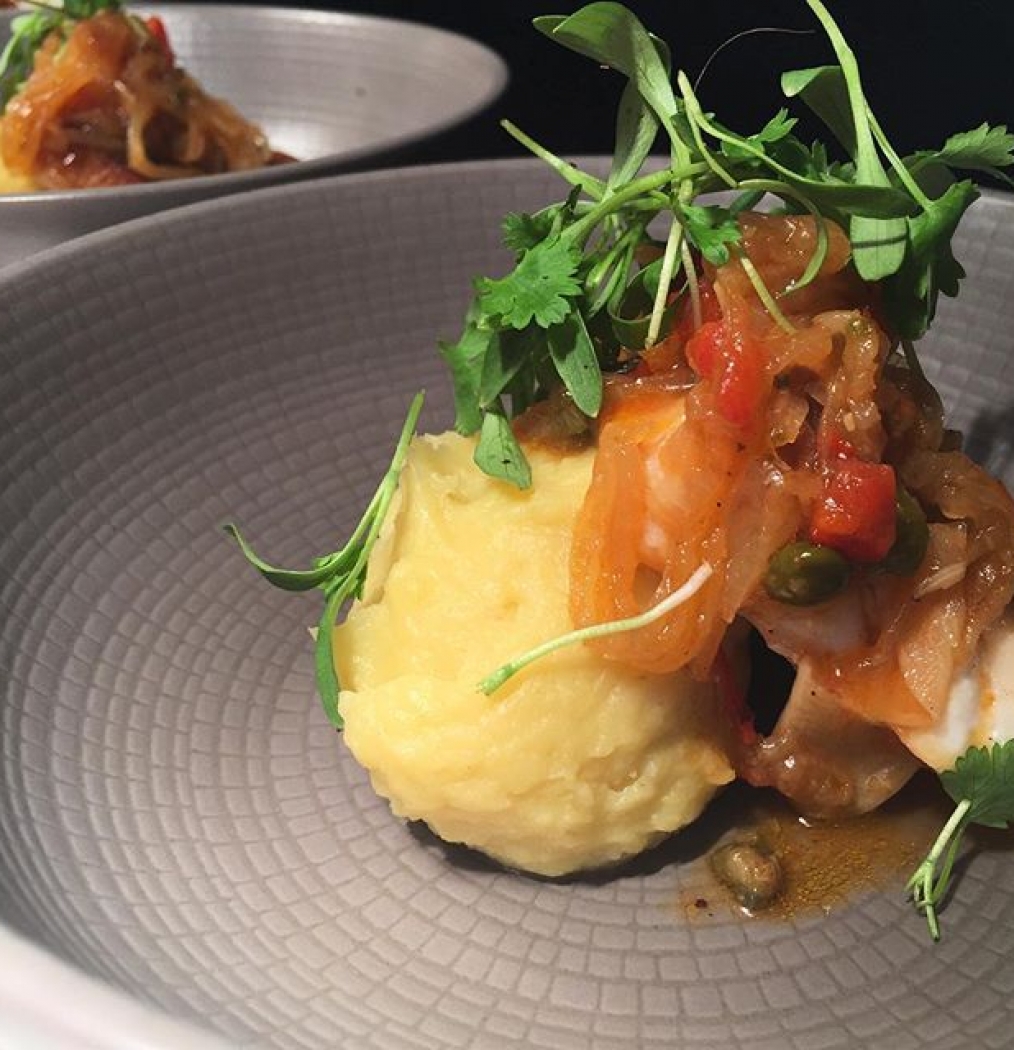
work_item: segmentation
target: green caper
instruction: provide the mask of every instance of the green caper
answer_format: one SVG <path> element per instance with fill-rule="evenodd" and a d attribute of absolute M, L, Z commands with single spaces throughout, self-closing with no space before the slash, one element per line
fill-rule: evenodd
<path fill-rule="evenodd" d="M 777 551 L 770 559 L 764 581 L 765 588 L 771 597 L 788 604 L 803 606 L 819 603 L 830 598 L 846 586 L 849 574 L 849 563 L 839 552 L 820 544 L 798 541 L 789 544 Z"/>
<path fill-rule="evenodd" d="M 899 575 L 911 575 L 919 568 L 925 556 L 929 540 L 929 529 L 925 514 L 917 500 L 905 489 L 898 486 L 896 498 L 896 539 L 890 550 L 880 564 L 881 569 Z"/>
<path fill-rule="evenodd" d="M 770 905 L 782 892 L 784 885 L 783 869 L 777 858 L 758 845 L 748 842 L 737 842 L 722 846 L 711 855 L 710 864 L 713 872 L 721 883 L 731 890 L 738 902 L 751 911 L 760 910 Z"/>

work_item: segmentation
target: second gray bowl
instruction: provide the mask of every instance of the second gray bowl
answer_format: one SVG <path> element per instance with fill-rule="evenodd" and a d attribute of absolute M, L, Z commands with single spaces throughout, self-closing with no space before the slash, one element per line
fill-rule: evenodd
<path fill-rule="evenodd" d="M 150 213 L 259 186 L 290 181 L 376 163 L 467 119 L 493 102 L 507 84 L 507 68 L 497 54 L 467 37 L 421 24 L 357 14 L 254 6 L 176 3 L 159 5 L 130 5 L 140 15 L 159 14 L 181 63 L 212 94 L 223 98 L 264 129 L 274 147 L 297 158 L 299 162 L 253 171 L 114 188 L 27 194 L 0 194 L 0 267 L 80 235 Z M 0 48 L 6 45 L 15 11 L 0 13 Z"/>

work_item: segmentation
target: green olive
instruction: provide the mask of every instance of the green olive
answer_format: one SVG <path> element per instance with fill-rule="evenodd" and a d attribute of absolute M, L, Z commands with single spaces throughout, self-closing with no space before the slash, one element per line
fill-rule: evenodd
<path fill-rule="evenodd" d="M 919 568 L 925 556 L 929 540 L 929 528 L 925 514 L 917 500 L 905 489 L 899 486 L 896 497 L 896 539 L 890 550 L 880 564 L 881 569 L 899 575 L 911 575 Z"/>
<path fill-rule="evenodd" d="M 849 576 L 849 564 L 845 557 L 831 548 L 818 544 L 800 541 L 789 544 L 779 550 L 770 559 L 764 581 L 765 588 L 770 596 L 784 603 L 802 606 L 814 604 L 827 600 L 845 587 Z"/>

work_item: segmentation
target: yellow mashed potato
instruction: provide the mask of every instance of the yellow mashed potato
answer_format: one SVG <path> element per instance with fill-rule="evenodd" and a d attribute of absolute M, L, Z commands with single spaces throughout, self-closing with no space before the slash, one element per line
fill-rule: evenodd
<path fill-rule="evenodd" d="M 684 675 L 642 676 L 605 661 L 581 644 L 539 660 L 487 698 L 476 684 L 503 662 L 572 628 L 568 610 L 568 560 L 573 522 L 591 477 L 592 452 L 562 456 L 531 450 L 534 484 L 526 493 L 492 480 L 474 467 L 472 439 L 446 434 L 415 439 L 402 479 L 399 496 L 371 561 L 366 590 L 334 637 L 347 745 L 399 817 L 425 821 L 442 839 L 475 847 L 511 867 L 550 876 L 612 864 L 641 851 L 695 819 L 718 788 L 733 778 L 722 741 L 721 716 L 711 688 Z"/>
<path fill-rule="evenodd" d="M 15 174 L 9 171 L 3 162 L 2 151 L 0 151 L 0 194 L 9 194 L 33 192 L 37 189 L 34 180 L 26 176 Z M 2 150 L 2 138 L 0 138 L 0 150 Z"/>
<path fill-rule="evenodd" d="M 0 194 L 14 194 L 35 192 L 36 188 L 34 181 L 28 177 L 11 174 L 0 159 Z"/>

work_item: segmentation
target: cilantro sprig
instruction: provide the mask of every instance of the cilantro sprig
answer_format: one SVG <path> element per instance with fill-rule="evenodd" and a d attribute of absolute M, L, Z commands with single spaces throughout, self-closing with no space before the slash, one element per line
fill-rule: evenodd
<path fill-rule="evenodd" d="M 925 915 L 932 937 L 936 942 L 940 937 L 938 911 L 950 888 L 954 867 L 966 829 L 973 824 L 995 828 L 1004 828 L 1014 823 L 1014 739 L 988 747 L 972 747 L 958 758 L 953 769 L 940 773 L 942 786 L 956 803 L 956 807 L 927 855 L 910 878 L 906 888 L 916 908 Z"/>
<path fill-rule="evenodd" d="M 605 180 L 568 163 L 506 121 L 504 129 L 554 170 L 570 188 L 566 198 L 533 214 L 512 214 L 504 221 L 503 242 L 516 254 L 514 270 L 499 279 L 481 278 L 460 339 L 440 346 L 453 378 L 458 431 L 479 434 L 476 462 L 488 473 L 523 488 L 531 483 L 530 469 L 509 420 L 562 384 L 579 409 L 594 417 L 602 398 L 602 372 L 616 366 L 622 350 L 637 353 L 664 335 L 672 292 L 685 288 L 692 309 L 697 310 L 697 257 L 718 265 L 738 259 L 773 318 L 786 330 L 793 327 L 779 305 L 783 296 L 815 279 L 827 250 L 826 221 L 834 221 L 849 230 L 856 269 L 867 280 L 881 282 L 887 323 L 896 337 L 915 341 L 929 328 L 940 295 L 956 296 L 964 272 L 949 248 L 954 229 L 979 192 L 961 173 L 985 172 L 1000 178 L 1014 162 L 1014 134 L 986 124 L 949 138 L 940 148 L 899 157 L 866 100 L 857 59 L 821 0 L 805 0 L 828 36 L 836 64 L 784 73 L 781 86 L 788 101 L 800 100 L 822 120 L 848 159 L 832 160 L 824 144 L 805 144 L 794 135 L 795 118 L 782 108 L 754 135 L 732 131 L 707 112 L 685 72 L 672 73 L 670 49 L 619 2 L 594 2 L 569 15 L 536 18 L 535 28 L 550 39 L 622 74 L 627 79 L 617 111 L 614 156 Z M 743 253 L 737 215 L 765 195 L 777 197 L 788 210 L 815 215 L 820 233 L 816 250 L 801 278 L 790 288 L 768 289 Z M 648 280 L 642 269 L 643 247 L 655 243 L 648 229 L 657 218 L 669 224 L 662 257 Z M 654 295 L 645 325 L 625 325 L 630 299 L 642 299 L 649 282 Z M 647 175 L 643 169 L 661 134 L 668 143 L 668 165 Z M 731 204 L 697 201 L 715 191 L 735 191 Z M 632 331 L 640 333 L 643 346 L 629 346 Z"/>
<path fill-rule="evenodd" d="M 57 0 L 51 4 L 40 0 L 25 0 L 34 10 L 12 18 L 10 39 L 0 56 L 0 115 L 5 110 L 11 99 L 21 88 L 32 72 L 36 53 L 50 34 L 56 30 L 64 31 L 70 26 L 105 10 L 119 11 L 123 9 L 122 0 Z"/>
<path fill-rule="evenodd" d="M 256 554 L 233 523 L 225 524 L 224 530 L 235 539 L 248 562 L 271 584 L 286 591 L 303 592 L 319 588 L 324 593 L 324 604 L 316 633 L 315 650 L 316 677 L 323 708 L 332 725 L 339 730 L 343 728 L 343 720 L 339 709 L 340 685 L 334 666 L 333 649 L 333 627 L 342 607 L 348 599 L 361 597 L 366 578 L 369 560 L 396 492 L 425 396 L 420 391 L 411 403 L 389 466 L 353 534 L 341 550 L 315 559 L 311 568 L 295 570 L 274 567 Z"/>

